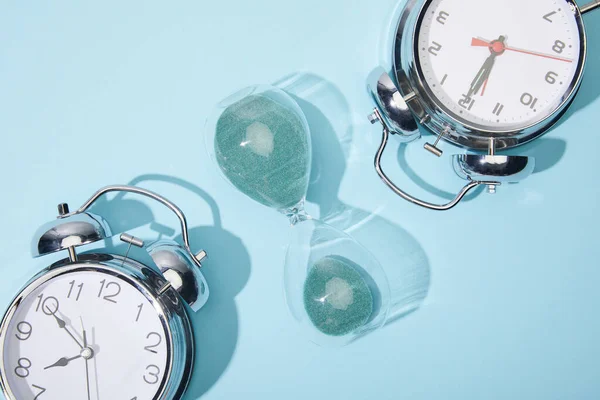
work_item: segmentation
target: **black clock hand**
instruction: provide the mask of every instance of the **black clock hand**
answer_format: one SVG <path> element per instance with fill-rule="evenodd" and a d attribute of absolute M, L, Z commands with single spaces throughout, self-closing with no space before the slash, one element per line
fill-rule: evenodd
<path fill-rule="evenodd" d="M 62 367 L 66 366 L 72 361 L 78 359 L 82 357 L 82 355 L 77 355 L 79 356 L 71 357 L 72 358 L 63 357 L 53 364 L 46 367 L 43 369 L 46 370 L 55 367 Z"/>
<path fill-rule="evenodd" d="M 85 360 L 86 381 L 87 395 L 87 400 L 91 400 L 90 388 L 89 367 L 89 358 L 86 357 Z M 87 339 L 87 334 L 85 329 L 83 325 L 83 321 L 81 317 L 80 316 L 81 321 L 84 346 L 87 350 L 88 346 Z"/>
<path fill-rule="evenodd" d="M 492 53 L 485 61 L 483 65 L 476 75 L 476 76 L 472 82 L 468 92 L 467 97 L 471 98 L 475 94 L 476 94 L 487 79 L 488 79 L 495 61 L 496 55 Z"/>
<path fill-rule="evenodd" d="M 504 42 L 506 38 L 504 36 L 500 36 L 496 41 L 491 42 L 489 47 L 491 54 L 485 61 L 472 82 L 468 92 L 467 97 L 470 98 L 480 90 L 483 85 L 487 82 L 491 73 L 493 67 L 495 63 L 496 57 L 504 53 L 505 49 Z"/>
<path fill-rule="evenodd" d="M 56 316 L 56 313 L 52 313 L 50 309 L 46 307 L 46 309 L 56 320 L 59 327 L 60 328 L 66 331 L 71 338 L 75 341 L 80 348 L 84 348 L 84 347 L 72 333 L 67 329 L 65 321 Z"/>

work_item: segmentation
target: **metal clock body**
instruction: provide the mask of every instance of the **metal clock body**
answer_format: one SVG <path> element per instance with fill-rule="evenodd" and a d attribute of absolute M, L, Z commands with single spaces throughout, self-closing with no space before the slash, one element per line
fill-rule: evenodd
<path fill-rule="evenodd" d="M 547 35 L 549 43 L 560 41 L 566 48 L 555 47 L 562 53 L 554 53 L 551 45 L 545 46 L 546 56 L 557 56 L 555 60 L 545 57 L 540 61 L 545 64 L 537 79 L 543 84 L 550 69 L 555 68 L 552 64 L 561 64 L 558 58 L 570 49 L 574 57 L 570 60 L 575 73 L 564 77 L 564 82 L 545 83 L 549 87 L 562 86 L 556 103 L 536 123 L 514 123 L 514 129 L 479 125 L 460 117 L 459 111 L 451 110 L 442 103 L 432 87 L 433 83 L 428 83 L 424 73 L 426 56 L 432 59 L 441 57 L 444 47 L 439 51 L 435 51 L 436 46 L 444 41 L 443 28 L 449 28 L 452 17 L 459 13 L 455 6 L 451 13 L 444 10 L 445 0 L 412 0 L 405 10 L 398 28 L 394 52 L 394 70 L 401 89 L 409 86 L 417 97 L 407 103 L 427 128 L 438 135 L 444 134 L 443 139 L 473 150 L 488 150 L 490 139 L 494 139 L 497 150 L 514 147 L 534 139 L 543 134 L 562 114 L 571 103 L 581 83 L 586 56 L 586 39 L 581 14 L 572 0 L 545 0 L 547 8 L 532 11 L 538 18 L 534 21 L 541 27 L 539 35 Z M 526 69 L 518 64 L 537 62 L 536 58 L 529 54 L 507 51 L 497 57 L 495 68 L 490 77 L 490 86 L 495 83 L 499 91 L 514 84 L 494 75 L 502 68 L 511 66 L 508 62 L 498 66 L 510 56 L 518 61 L 513 69 Z M 569 19 L 568 23 L 574 25 L 565 34 L 573 34 L 568 39 L 559 34 L 557 39 L 543 31 L 543 25 L 564 25 L 563 19 Z M 477 93 L 471 96 L 475 102 L 463 102 L 464 108 L 460 104 L 462 94 L 466 96 L 471 74 L 462 93 L 455 98 L 456 108 L 466 113 L 471 106 L 478 107 L 477 100 L 484 97 Z M 527 93 L 535 99 L 539 97 L 534 91 L 523 86 L 514 98 L 513 107 L 527 110 L 532 114 L 530 106 L 522 103 L 521 98 Z M 478 68 L 490 54 L 480 47 L 471 49 Z M 522 30 L 533 30 L 534 19 L 527 15 L 525 21 L 511 21 L 510 25 L 524 25 Z M 471 59 L 455 59 L 457 73 L 462 72 Z M 481 18 L 484 23 L 490 23 L 490 19 L 499 17 L 490 12 L 490 18 Z M 507 44 L 512 39 L 519 40 L 505 31 Z M 484 111 L 495 117 L 493 105 Z M 448 85 L 453 76 L 447 75 L 444 84 Z M 461 1 L 461 7 L 475 6 Z M 472 27 L 473 35 L 478 35 L 479 29 Z M 430 33 L 435 28 L 442 28 L 441 32 Z M 566 14 L 566 18 L 558 18 L 560 12 Z M 548 75 L 548 79 L 559 80 L 553 75 Z M 502 9 L 490 3 L 490 8 Z M 504 113 L 508 106 L 500 103 L 503 108 Z M 424 33 L 425 25 L 429 27 L 428 32 Z M 448 61 L 455 55 L 449 54 Z M 523 6 L 523 0 L 516 0 Z M 554 13 L 546 18 L 542 16 Z M 542 101 L 541 96 L 536 104 Z"/>
<path fill-rule="evenodd" d="M 92 379 L 90 397 L 95 400 L 99 395 L 96 389 L 109 398 L 115 398 L 110 394 L 116 390 L 127 399 L 137 397 L 141 400 L 143 394 L 135 392 L 137 387 L 147 388 L 153 395 L 146 398 L 171 399 L 180 397 L 192 370 L 194 349 L 191 325 L 182 303 L 177 294 L 170 291 L 161 295 L 160 290 L 166 283 L 165 279 L 151 268 L 130 259 L 125 260 L 122 256 L 98 254 L 81 255 L 75 263 L 64 260 L 49 267 L 36 276 L 15 299 L 9 308 L 0 330 L 0 359 L 4 360 L 4 374 L 0 374 L 0 381 L 8 399 L 35 398 L 38 394 L 40 399 L 51 398 L 85 398 L 87 391 L 82 373 L 84 367 L 83 360 L 73 360 L 67 371 L 42 370 L 59 356 L 48 349 L 42 354 L 26 353 L 27 341 L 31 341 L 43 334 L 47 338 L 39 338 L 51 347 L 53 336 L 68 340 L 70 346 L 69 355 L 78 355 L 81 351 L 57 328 L 52 316 L 48 315 L 48 308 L 37 310 L 41 317 L 47 320 L 46 324 L 39 326 L 19 317 L 20 307 L 32 299 L 34 308 L 41 288 L 59 278 L 78 281 L 77 273 L 95 274 L 98 282 L 105 278 L 114 285 L 110 289 L 128 285 L 145 297 L 161 324 L 162 331 L 140 335 L 138 345 L 129 350 L 128 356 L 144 358 L 146 365 L 136 371 L 140 385 L 133 385 L 130 380 L 103 382 L 100 374 L 98 386 Z M 54 285 L 60 285 L 63 293 L 61 297 L 49 295 L 45 296 L 47 307 L 54 307 L 53 299 L 60 301 L 61 307 L 58 311 L 62 320 L 69 312 L 62 313 L 62 304 L 66 302 L 69 287 L 64 281 Z M 56 392 L 56 377 L 67 372 L 72 379 L 69 392 Z M 130 304 L 131 324 L 115 328 L 117 336 L 134 325 L 137 313 L 136 304 Z M 90 295 L 96 299 L 98 307 L 112 307 L 117 310 L 117 304 L 96 296 L 97 291 L 95 287 Z M 97 344 L 90 338 L 90 349 L 102 357 L 103 345 L 102 340 Z M 10 341 L 20 341 L 19 357 L 10 355 Z M 144 348 L 165 340 L 164 354 L 157 356 L 159 350 Z M 79 339 L 81 329 L 77 320 L 70 315 L 74 333 Z M 84 321 L 91 329 L 93 318 L 87 316 Z M 95 367 L 90 365 L 90 373 L 94 373 Z M 76 301 L 74 291 L 70 301 Z"/>
<path fill-rule="evenodd" d="M 56 262 L 33 277 L 16 296 L 0 323 L 0 387 L 8 400 L 52 400 L 116 398 L 143 400 L 168 400 L 181 398 L 190 380 L 194 361 L 194 339 L 187 303 L 194 312 L 206 303 L 209 294 L 207 284 L 199 269 L 206 254 L 203 250 L 195 255 L 190 251 L 185 216 L 175 205 L 159 195 L 136 187 L 112 186 L 100 190 L 77 212 L 69 213 L 66 205 L 59 206 L 59 219 L 43 226 L 35 236 L 32 251 L 35 257 L 63 250 L 68 250 L 69 258 Z M 110 229 L 100 217 L 85 211 L 99 196 L 112 191 L 132 192 L 150 197 L 166 205 L 180 217 L 184 240 L 183 246 L 169 240 L 161 240 L 148 246 L 140 239 L 123 233 L 119 239 L 129 245 L 124 255 L 106 254 L 97 252 L 77 254 L 75 248 L 111 237 Z M 130 256 L 132 246 L 146 248 L 154 265 L 136 260 Z"/>
<path fill-rule="evenodd" d="M 376 170 L 385 183 L 398 195 L 411 202 L 435 210 L 446 210 L 455 206 L 468 191 L 480 185 L 487 185 L 492 193 L 502 183 L 520 181 L 533 172 L 535 161 L 532 157 L 498 154 L 496 152 L 516 147 L 539 137 L 560 119 L 574 99 L 582 81 L 587 49 L 582 14 L 600 7 L 598 0 L 580 8 L 571 0 L 509 0 L 502 2 L 471 0 L 408 0 L 400 16 L 393 48 L 393 70 L 391 76 L 382 69 L 377 69 L 369 80 L 369 87 L 377 106 L 370 119 L 373 123 L 380 122 L 384 128 L 383 139 L 375 160 Z M 439 157 L 444 154 L 438 145 L 443 140 L 470 150 L 475 153 L 453 155 L 452 164 L 457 174 L 469 181 L 452 201 L 446 204 L 433 204 L 414 197 L 397 187 L 382 170 L 381 157 L 391 133 L 408 143 L 420 137 L 419 124 L 438 137 L 434 143 L 425 143 L 424 148 Z"/>

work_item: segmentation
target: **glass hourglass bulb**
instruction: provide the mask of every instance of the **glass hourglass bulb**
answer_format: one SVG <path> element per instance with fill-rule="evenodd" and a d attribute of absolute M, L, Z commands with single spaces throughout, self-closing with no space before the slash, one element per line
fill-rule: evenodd
<path fill-rule="evenodd" d="M 286 300 L 292 316 L 309 338 L 315 343 L 326 346 L 341 346 L 385 324 L 390 302 L 390 290 L 385 273 L 371 253 L 347 234 L 309 216 L 304 210 L 304 203 L 309 181 L 312 154 L 309 127 L 303 112 L 295 101 L 280 89 L 269 86 L 255 86 L 243 90 L 220 102 L 207 123 L 205 139 L 208 151 L 226 179 L 247 196 L 288 216 L 292 226 L 291 238 L 286 257 L 284 276 Z"/>
<path fill-rule="evenodd" d="M 390 303 L 390 292 L 387 278 L 379 263 L 370 252 L 347 234 L 320 221 L 309 219 L 292 227 L 292 234 L 285 260 L 284 281 L 285 294 L 288 307 L 293 317 L 310 340 L 320 345 L 334 347 L 344 345 L 367 333 L 380 327 L 385 323 Z"/>

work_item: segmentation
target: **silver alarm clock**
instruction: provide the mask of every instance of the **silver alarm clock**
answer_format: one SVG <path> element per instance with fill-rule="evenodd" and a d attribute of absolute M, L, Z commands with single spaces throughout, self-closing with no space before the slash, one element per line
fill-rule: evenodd
<path fill-rule="evenodd" d="M 193 332 L 184 303 L 190 304 L 192 310 L 197 311 L 206 303 L 209 293 L 207 284 L 200 271 L 201 261 L 207 256 L 203 250 L 194 255 L 189 246 L 187 223 L 184 214 L 175 204 L 153 192 L 130 186 L 109 186 L 97 192 L 76 212 L 69 212 L 67 204 L 59 205 L 59 219 L 41 227 L 33 240 L 32 253 L 36 257 L 64 250 L 68 252 L 68 258 L 49 266 L 34 277 L 15 298 L 2 319 L 0 326 L 0 387 L 8 400 L 96 400 L 101 399 L 153 400 L 179 399 L 186 389 L 192 370 L 194 357 Z M 93 253 L 77 253 L 77 248 L 109 238 L 112 232 L 102 218 L 86 211 L 102 195 L 113 191 L 129 192 L 146 196 L 163 204 L 176 214 L 180 221 L 184 245 L 166 239 L 146 246 L 143 241 L 128 234 L 121 234 L 120 239 L 129 245 L 124 255 Z M 128 256 L 131 246 L 145 247 L 155 264 L 147 265 Z"/>
<path fill-rule="evenodd" d="M 472 188 L 486 184 L 492 194 L 501 183 L 521 181 L 534 171 L 535 161 L 532 157 L 497 154 L 538 138 L 557 122 L 573 101 L 582 80 L 587 49 L 582 15 L 600 6 L 600 0 L 596 0 L 580 8 L 573 0 L 504 0 L 500 2 L 489 0 L 408 0 L 400 16 L 393 51 L 393 70 L 391 76 L 378 69 L 370 79 L 369 87 L 377 106 L 369 118 L 372 123 L 380 122 L 383 126 L 383 139 L 375 159 L 375 167 L 382 180 L 399 196 L 417 205 L 436 210 L 452 209 Z M 451 160 L 456 174 L 469 181 L 453 200 L 446 204 L 435 204 L 421 200 L 403 191 L 390 180 L 381 167 L 381 159 L 391 132 L 406 142 L 419 138 L 419 123 L 437 137 L 434 143 L 425 143 L 424 148 L 439 157 L 443 153 L 439 145 L 442 140 L 469 149 L 471 153 L 454 155 Z"/>

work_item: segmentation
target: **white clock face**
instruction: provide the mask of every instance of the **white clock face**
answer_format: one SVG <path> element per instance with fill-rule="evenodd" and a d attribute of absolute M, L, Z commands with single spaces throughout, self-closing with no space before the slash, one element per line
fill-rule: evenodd
<path fill-rule="evenodd" d="M 170 343 L 168 334 L 153 304 L 130 283 L 113 275 L 95 271 L 76 271 L 53 278 L 35 289 L 19 304 L 7 325 L 3 343 L 2 378 L 17 400 L 119 400 L 153 400 L 162 389 L 164 377 L 168 375 Z"/>
<path fill-rule="evenodd" d="M 534 125 L 554 113 L 571 93 L 581 71 L 580 53 L 581 49 L 580 32 L 574 10 L 566 0 L 432 0 L 424 12 L 417 38 L 419 69 L 436 103 L 446 112 L 461 122 L 474 129 L 493 132 L 515 131 Z"/>

